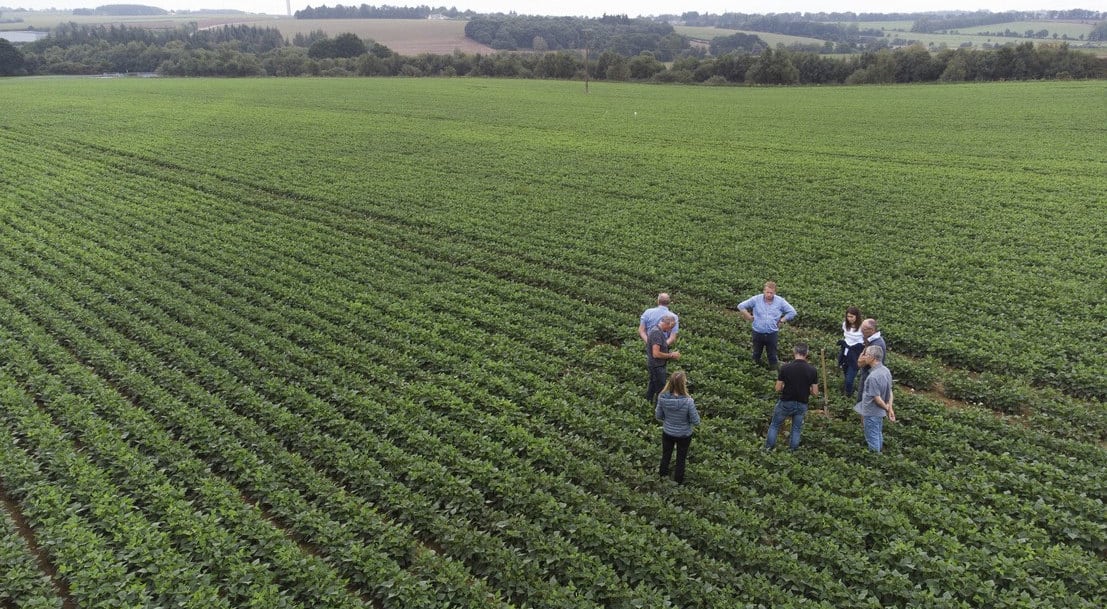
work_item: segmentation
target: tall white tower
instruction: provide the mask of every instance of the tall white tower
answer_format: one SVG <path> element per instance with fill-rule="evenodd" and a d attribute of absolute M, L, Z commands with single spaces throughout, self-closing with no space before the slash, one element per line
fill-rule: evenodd
<path fill-rule="evenodd" d="M 287 12 L 287 14 L 290 18 L 292 15 L 291 4 L 291 0 L 286 0 Z"/>

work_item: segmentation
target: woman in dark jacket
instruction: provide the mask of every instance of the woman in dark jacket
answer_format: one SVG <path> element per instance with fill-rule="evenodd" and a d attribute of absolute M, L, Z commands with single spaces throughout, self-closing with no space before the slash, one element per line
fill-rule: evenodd
<path fill-rule="evenodd" d="M 673 479 L 678 483 L 683 483 L 684 479 L 686 461 L 691 439 L 693 427 L 699 424 L 701 419 L 693 400 L 688 394 L 686 376 L 683 371 L 676 371 L 670 375 L 668 381 L 659 395 L 655 409 L 655 418 L 663 423 L 662 446 L 662 455 L 660 464 L 659 475 L 664 478 L 669 477 L 669 468 L 674 446 L 677 452 Z"/>

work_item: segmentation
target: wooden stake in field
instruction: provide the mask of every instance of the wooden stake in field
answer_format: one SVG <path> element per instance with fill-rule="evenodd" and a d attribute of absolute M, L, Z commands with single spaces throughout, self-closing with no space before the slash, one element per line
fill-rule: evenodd
<path fill-rule="evenodd" d="M 582 29 L 583 48 L 584 80 L 586 95 L 589 91 L 589 74 L 588 51 L 588 35 L 591 31 L 588 29 Z"/>
<path fill-rule="evenodd" d="M 827 375 L 826 371 L 825 354 L 825 348 L 820 348 L 820 362 L 822 371 L 823 385 L 823 412 L 825 416 L 830 417 L 828 407 Z"/>

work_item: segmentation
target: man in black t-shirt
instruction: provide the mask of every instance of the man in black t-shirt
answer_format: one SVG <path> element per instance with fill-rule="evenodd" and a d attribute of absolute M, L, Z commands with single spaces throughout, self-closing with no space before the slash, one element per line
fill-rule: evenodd
<path fill-rule="evenodd" d="M 648 332 L 645 349 L 647 367 L 649 374 L 649 380 L 645 397 L 652 405 L 656 405 L 656 398 L 666 384 L 666 365 L 669 359 L 679 359 L 680 355 L 679 351 L 670 351 L 666 334 L 675 326 L 676 320 L 675 316 L 671 314 L 666 314 L 661 317 L 661 321 Z"/>
<path fill-rule="evenodd" d="M 790 450 L 796 450 L 799 446 L 803 420 L 807 411 L 809 396 L 818 396 L 818 376 L 817 369 L 807 361 L 808 347 L 805 343 L 796 343 L 793 349 L 794 360 L 779 369 L 775 389 L 781 395 L 774 409 L 766 443 L 766 449 L 774 449 L 779 430 L 785 418 L 792 417 L 791 435 L 789 445 Z"/>

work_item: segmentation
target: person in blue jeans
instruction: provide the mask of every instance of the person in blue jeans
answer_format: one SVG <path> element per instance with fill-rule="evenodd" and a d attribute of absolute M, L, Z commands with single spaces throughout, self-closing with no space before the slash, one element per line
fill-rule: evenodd
<path fill-rule="evenodd" d="M 885 416 L 894 423 L 897 419 L 893 407 L 894 397 L 892 388 L 893 381 L 890 371 L 882 362 L 884 355 L 883 348 L 871 344 L 863 350 L 859 360 L 860 365 L 871 367 L 861 390 L 861 399 L 853 408 L 862 417 L 864 437 L 870 450 L 877 453 L 882 452 L 883 444 L 882 428 Z"/>
<path fill-rule="evenodd" d="M 862 320 L 861 313 L 858 307 L 852 305 L 846 309 L 845 317 L 842 324 L 843 337 L 839 342 L 838 366 L 843 370 L 844 378 L 843 394 L 852 397 L 854 393 L 854 382 L 859 372 L 858 358 L 864 347 L 864 336 L 861 330 Z"/>
<path fill-rule="evenodd" d="M 655 418 L 663 423 L 662 444 L 662 453 L 659 470 L 659 476 L 666 479 L 669 475 L 670 465 L 674 446 L 676 450 L 676 459 L 673 475 L 674 481 L 680 484 L 684 483 L 686 461 L 692 435 L 693 427 L 700 424 L 701 419 L 694 402 L 688 393 L 686 375 L 683 371 L 676 371 L 670 377 L 658 397 L 655 409 Z"/>
<path fill-rule="evenodd" d="M 738 304 L 737 309 L 746 320 L 752 322 L 752 359 L 757 365 L 762 365 L 761 358 L 763 350 L 767 352 L 768 367 L 774 369 L 778 366 L 777 350 L 779 329 L 781 325 L 795 318 L 797 311 L 784 298 L 776 295 L 777 283 L 770 281 L 764 284 L 763 292 Z"/>
<path fill-rule="evenodd" d="M 766 441 L 766 450 L 772 450 L 775 446 L 779 431 L 786 418 L 791 418 L 791 435 L 788 448 L 793 451 L 799 447 L 803 422 L 808 406 L 809 397 L 819 395 L 817 369 L 807 361 L 809 348 L 807 344 L 801 342 L 794 345 L 793 349 L 794 359 L 780 368 L 774 390 L 781 395 L 775 406 Z"/>

